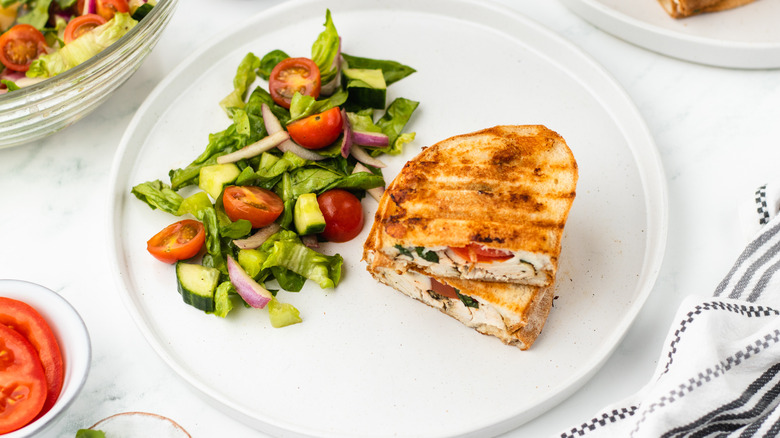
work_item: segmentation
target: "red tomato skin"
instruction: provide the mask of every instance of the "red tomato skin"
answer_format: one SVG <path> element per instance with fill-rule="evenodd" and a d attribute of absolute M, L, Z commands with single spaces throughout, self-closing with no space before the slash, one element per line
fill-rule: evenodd
<path fill-rule="evenodd" d="M 296 91 L 303 95 L 307 95 L 318 99 L 321 88 L 321 81 L 319 68 L 313 61 L 307 58 L 287 58 L 278 63 L 272 70 L 269 79 L 269 92 L 274 102 L 283 107 L 289 109 L 291 100 Z"/>
<path fill-rule="evenodd" d="M 320 234 L 327 240 L 333 242 L 345 242 L 353 239 L 362 231 L 364 224 L 364 217 L 361 202 L 354 194 L 342 189 L 332 189 L 318 196 L 318 203 L 321 211 L 325 219 L 326 225 L 325 230 Z"/>
<path fill-rule="evenodd" d="M 193 257 L 198 254 L 205 244 L 205 227 L 201 222 L 190 219 L 186 219 L 167 226 L 147 241 L 147 251 L 159 260 L 168 264 L 172 264 L 180 260 L 185 260 Z"/>
<path fill-rule="evenodd" d="M 281 198 L 273 192 L 259 187 L 251 186 L 227 186 L 223 193 L 222 200 L 226 215 L 233 221 L 242 219 L 247 220 L 252 224 L 252 228 L 262 228 L 272 223 L 280 216 L 284 209 L 284 204 Z"/>
<path fill-rule="evenodd" d="M 29 68 L 33 60 L 46 51 L 46 43 L 45 38 L 41 32 L 31 25 L 27 24 L 17 24 L 0 36 L 0 62 L 8 69 L 21 72 L 26 72 Z"/>
<path fill-rule="evenodd" d="M 125 13 L 129 13 L 129 4 L 127 0 L 97 0 L 97 14 L 107 20 L 112 19 L 115 14 L 120 12 Z"/>
<path fill-rule="evenodd" d="M 0 389 L 0 405 L 4 407 L 0 412 L 0 434 L 7 433 L 21 428 L 34 420 L 43 407 L 47 395 L 45 371 L 32 344 L 19 333 L 4 325 L 0 324 Z"/>
<path fill-rule="evenodd" d="M 337 140 L 343 131 L 343 122 L 340 107 L 334 107 L 322 113 L 313 115 L 294 122 L 286 126 L 287 130 L 291 138 L 297 143 L 303 147 L 312 150 L 321 149 L 330 145 Z"/>
<path fill-rule="evenodd" d="M 445 297 L 454 299 L 458 299 L 457 291 L 454 287 L 442 283 L 431 277 L 431 289 L 436 293 Z"/>
<path fill-rule="evenodd" d="M 18 332 L 28 340 L 35 349 L 40 359 L 46 379 L 47 396 L 39 415 L 45 414 L 55 403 L 62 389 L 64 378 L 65 366 L 61 350 L 53 331 L 49 325 L 36 309 L 24 302 L 0 296 L 0 325 L 4 325 Z"/>
<path fill-rule="evenodd" d="M 512 252 L 496 249 L 492 249 L 476 243 L 472 243 L 465 247 L 450 247 L 450 249 L 463 258 L 472 262 L 480 262 L 489 263 L 503 261 L 513 258 Z"/>
<path fill-rule="evenodd" d="M 106 19 L 99 15 L 95 14 L 86 14 L 73 18 L 66 26 L 63 36 L 63 40 L 68 44 L 90 30 L 102 24 L 106 23 Z"/>

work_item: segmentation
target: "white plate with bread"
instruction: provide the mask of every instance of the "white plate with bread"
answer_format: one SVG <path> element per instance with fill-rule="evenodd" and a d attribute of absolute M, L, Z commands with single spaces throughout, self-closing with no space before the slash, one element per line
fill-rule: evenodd
<path fill-rule="evenodd" d="M 691 62 L 720 67 L 744 69 L 769 69 L 780 68 L 780 28 L 777 24 L 780 16 L 780 2 L 773 0 L 754 0 L 736 7 L 712 12 L 673 17 L 666 7 L 674 8 L 668 5 L 691 3 L 692 0 L 666 0 L 666 6 L 657 0 L 560 0 L 568 8 L 600 29 L 641 47 L 672 57 Z M 707 0 L 717 8 L 718 3 L 735 0 Z"/>
<path fill-rule="evenodd" d="M 568 41 L 509 9 L 476 0 L 398 0 L 390 7 L 380 0 L 288 1 L 255 17 L 193 54 L 156 87 L 131 121 L 120 145 L 112 172 L 109 212 L 109 242 L 119 293 L 142 334 L 163 360 L 205 400 L 252 427 L 273 436 L 361 437 L 486 436 L 506 432 L 549 410 L 585 383 L 614 351 L 652 291 L 663 257 L 667 231 L 666 181 L 655 144 L 641 116 L 626 93 L 602 67 Z M 360 257 L 378 204 L 371 197 L 362 200 L 367 224 L 358 238 L 346 243 L 321 245 L 322 252 L 344 256 L 344 273 L 338 288 L 327 290 L 308 284 L 300 293 L 287 293 L 285 299 L 299 309 L 304 322 L 279 329 L 272 328 L 265 311 L 237 308 L 225 320 L 185 305 L 177 292 L 173 268 L 154 259 L 146 252 L 146 240 L 172 221 L 168 215 L 150 209 L 129 192 L 134 184 L 165 177 L 170 169 L 185 165 L 206 148 L 209 133 L 223 131 L 230 123 L 218 102 L 233 89 L 232 79 L 239 61 L 250 51 L 260 56 L 276 48 L 295 56 L 308 56 L 329 7 L 346 54 L 399 61 L 417 71 L 388 89 L 388 102 L 397 95 L 421 102 L 406 130 L 418 134 L 399 156 L 387 157 L 384 175 L 388 184 L 420 149 L 450 137 L 498 125 L 544 125 L 564 137 L 578 163 L 577 193 L 563 234 L 554 303 L 540 337 L 525 351 L 489 337 L 372 279 Z"/>

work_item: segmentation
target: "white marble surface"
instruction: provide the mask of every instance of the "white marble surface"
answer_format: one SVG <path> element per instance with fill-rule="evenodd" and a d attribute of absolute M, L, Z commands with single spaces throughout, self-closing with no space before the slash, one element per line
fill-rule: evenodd
<path fill-rule="evenodd" d="M 32 281 L 56 290 L 77 308 L 87 324 L 93 343 L 92 369 L 86 385 L 53 436 L 72 437 L 78 428 L 89 426 L 103 418 L 122 411 L 147 411 L 170 416 L 196 437 L 264 437 L 205 403 L 156 356 L 134 325 L 115 288 L 105 252 L 107 183 L 114 153 L 131 117 L 157 82 L 200 44 L 230 29 L 232 25 L 279 2 L 270 0 L 220 0 L 218 8 L 204 0 L 183 0 L 158 46 L 137 73 L 94 113 L 68 129 L 40 142 L 0 151 L 0 191 L 4 200 L 0 213 L 0 277 Z M 709 295 L 738 254 L 743 243 L 736 208 L 760 183 L 777 178 L 777 163 L 780 157 L 780 70 L 756 71 L 714 68 L 668 58 L 631 45 L 598 30 L 555 1 L 503 0 L 505 4 L 569 39 L 604 66 L 633 99 L 655 138 L 666 171 L 669 194 L 669 236 L 664 264 L 650 298 L 619 348 L 594 378 L 568 400 L 506 436 L 553 436 L 563 428 L 587 420 L 600 407 L 637 391 L 650 376 L 656 364 L 657 355 L 678 304 L 686 294 Z"/>

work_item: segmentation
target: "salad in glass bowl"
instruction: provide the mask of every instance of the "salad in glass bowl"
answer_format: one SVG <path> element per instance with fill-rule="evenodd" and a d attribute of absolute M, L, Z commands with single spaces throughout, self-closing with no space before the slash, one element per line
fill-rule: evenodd
<path fill-rule="evenodd" d="M 84 62 L 117 41 L 149 13 L 154 6 L 155 1 L 133 0 L 0 0 L 0 69 L 0 94 L 14 91 L 62 73 Z"/>

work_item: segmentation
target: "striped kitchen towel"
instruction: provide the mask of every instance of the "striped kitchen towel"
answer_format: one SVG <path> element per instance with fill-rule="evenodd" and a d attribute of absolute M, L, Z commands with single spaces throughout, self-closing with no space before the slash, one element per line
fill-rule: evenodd
<path fill-rule="evenodd" d="M 780 185 L 760 188 L 756 193 L 755 202 L 748 209 L 754 213 L 743 216 L 743 225 L 754 229 L 755 233 L 711 297 L 688 297 L 682 303 L 669 332 L 652 379 L 640 391 L 624 400 L 606 407 L 588 421 L 565 430 L 559 436 L 563 438 L 588 437 L 676 437 L 735 437 L 780 437 L 780 277 L 780 218 L 777 214 L 780 203 Z"/>

